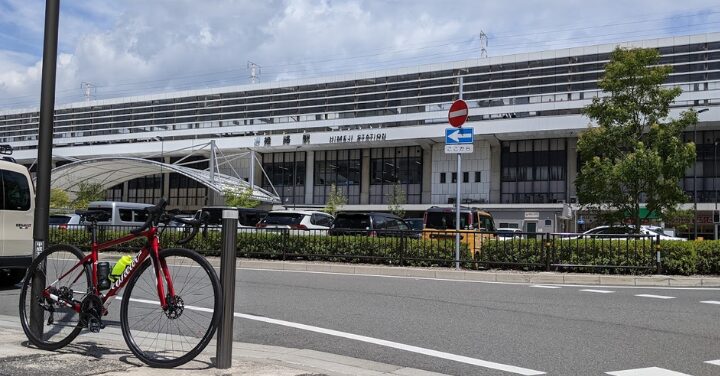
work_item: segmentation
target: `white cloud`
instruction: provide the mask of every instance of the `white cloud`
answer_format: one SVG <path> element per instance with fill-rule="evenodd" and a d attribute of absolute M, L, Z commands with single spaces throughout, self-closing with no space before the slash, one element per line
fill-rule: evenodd
<path fill-rule="evenodd" d="M 680 2 L 669 0 L 640 0 L 631 2 L 521 1 L 456 1 L 452 2 L 395 0 L 381 1 L 342 0 L 207 1 L 135 0 L 120 1 L 98 0 L 90 2 L 63 2 L 60 24 L 60 53 L 57 77 L 57 98 L 60 103 L 82 100 L 81 81 L 96 84 L 98 97 L 112 97 L 184 89 L 248 83 L 247 61 L 252 61 L 262 66 L 261 81 L 334 74 L 448 61 L 479 56 L 478 34 L 482 29 L 490 36 L 489 55 L 656 37 L 668 34 L 684 34 L 717 29 L 719 17 L 711 0 Z M 42 41 L 43 0 L 10 0 L 0 8 L 0 108 L 38 106 Z"/>

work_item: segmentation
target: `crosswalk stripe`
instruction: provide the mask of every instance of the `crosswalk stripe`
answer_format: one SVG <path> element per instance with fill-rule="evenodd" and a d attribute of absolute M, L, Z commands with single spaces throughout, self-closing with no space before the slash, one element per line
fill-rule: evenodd
<path fill-rule="evenodd" d="M 582 289 L 579 291 L 585 292 L 600 293 L 605 294 L 614 293 L 614 291 L 606 290 L 588 289 Z"/>
<path fill-rule="evenodd" d="M 562 288 L 558 286 L 540 285 L 531 285 L 530 287 L 538 288 L 555 289 L 559 289 Z"/>
<path fill-rule="evenodd" d="M 659 295 L 645 294 L 637 294 L 636 297 L 654 298 L 657 299 L 673 299 L 676 297 Z"/>
<path fill-rule="evenodd" d="M 701 303 L 710 304 L 720 305 L 720 301 L 701 301 Z"/>
<path fill-rule="evenodd" d="M 720 359 L 718 360 L 707 361 L 704 363 L 713 364 L 711 365 L 716 365 L 720 366 Z"/>
<path fill-rule="evenodd" d="M 614 376 L 692 376 L 687 374 L 656 367 L 652 367 L 646 368 L 624 370 L 611 372 L 606 372 L 606 374 Z"/>

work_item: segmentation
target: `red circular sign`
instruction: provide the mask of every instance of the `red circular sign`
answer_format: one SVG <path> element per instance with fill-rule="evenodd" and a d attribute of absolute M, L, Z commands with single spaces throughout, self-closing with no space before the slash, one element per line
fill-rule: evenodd
<path fill-rule="evenodd" d="M 468 107 L 465 101 L 461 100 L 456 100 L 451 106 L 449 110 L 448 117 L 449 122 L 451 126 L 460 128 L 466 121 L 468 116 Z"/>

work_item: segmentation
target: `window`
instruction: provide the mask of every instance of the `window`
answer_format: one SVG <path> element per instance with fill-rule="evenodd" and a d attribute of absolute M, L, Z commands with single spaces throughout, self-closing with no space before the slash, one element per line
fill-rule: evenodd
<path fill-rule="evenodd" d="M 463 172 L 463 183 L 469 183 L 469 172 Z"/>
<path fill-rule="evenodd" d="M 440 183 L 442 184 L 446 183 L 446 173 L 442 172 L 444 173 L 440 173 Z"/>
<path fill-rule="evenodd" d="M 1 204 L 0 209 L 7 210 L 11 210 L 24 211 L 29 210 L 31 202 L 30 199 L 30 188 L 28 184 L 27 179 L 24 175 L 17 172 L 9 171 L 2 171 L 2 185 L 0 188 L 2 191 L 3 202 Z"/>
<path fill-rule="evenodd" d="M 266 173 L 262 181 L 262 187 L 270 191 L 276 190 L 281 199 L 284 204 L 297 203 L 304 203 L 305 189 L 304 190 L 306 166 L 305 157 L 305 152 L 287 152 L 283 153 L 267 153 L 262 155 L 262 166 Z"/>
<path fill-rule="evenodd" d="M 481 171 L 476 171 L 475 174 L 475 182 L 477 183 L 481 182 Z"/>
<path fill-rule="evenodd" d="M 501 203 L 552 203 L 566 199 L 566 166 L 567 162 L 566 139 L 538 139 L 536 140 L 504 141 L 501 146 Z"/>
<path fill-rule="evenodd" d="M 417 146 L 399 147 L 370 149 L 370 190 L 369 194 L 370 204 L 387 204 L 393 187 L 399 184 L 406 195 L 406 203 L 411 204 L 419 204 L 421 200 L 422 169 L 422 148 Z"/>
<path fill-rule="evenodd" d="M 452 172 L 451 175 L 451 183 L 457 183 L 457 174 L 456 172 Z"/>

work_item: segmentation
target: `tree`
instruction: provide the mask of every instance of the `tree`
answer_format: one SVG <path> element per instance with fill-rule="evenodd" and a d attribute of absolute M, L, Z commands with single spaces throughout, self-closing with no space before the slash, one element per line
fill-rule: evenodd
<path fill-rule="evenodd" d="M 389 198 L 389 202 L 388 208 L 390 212 L 399 217 L 404 217 L 405 211 L 403 207 L 406 203 L 406 193 L 399 182 L 395 182 L 392 187 L 392 190 Z"/>
<path fill-rule="evenodd" d="M 49 206 L 54 209 L 69 208 L 71 202 L 68 193 L 58 188 L 52 188 L 50 192 L 50 202 Z"/>
<path fill-rule="evenodd" d="M 243 188 L 238 187 L 233 189 L 225 189 L 224 192 L 225 204 L 233 207 L 252 208 L 258 206 L 260 203 L 260 201 L 252 198 L 253 190 L 248 187 Z"/>
<path fill-rule="evenodd" d="M 89 183 L 83 182 L 79 183 L 75 198 L 70 204 L 71 207 L 77 209 L 83 209 L 88 207 L 89 202 L 94 201 L 103 200 L 105 197 L 105 190 L 101 184 L 97 183 Z"/>
<path fill-rule="evenodd" d="M 593 103 L 583 108 L 583 113 L 596 123 L 598 127 L 591 127 L 580 135 L 577 149 L 584 163 L 576 180 L 579 201 L 611 223 L 621 221 L 629 216 L 637 226 L 641 223 L 640 202 L 646 202 L 647 215 L 671 213 L 679 203 L 687 201 L 687 197 L 678 183 L 695 159 L 695 144 L 682 142 L 682 133 L 687 127 L 697 122 L 697 114 L 694 110 L 684 111 L 677 120 L 668 117 L 670 104 L 682 93 L 679 87 L 665 88 L 661 86 L 671 71 L 671 67 L 658 65 L 659 53 L 654 49 L 616 49 L 612 54 L 603 77 L 597 84 L 608 96 L 593 99 Z"/>
<path fill-rule="evenodd" d="M 332 184 L 323 211 L 334 216 L 335 216 L 340 209 L 348 202 L 342 191 L 338 190 L 335 184 Z"/>

